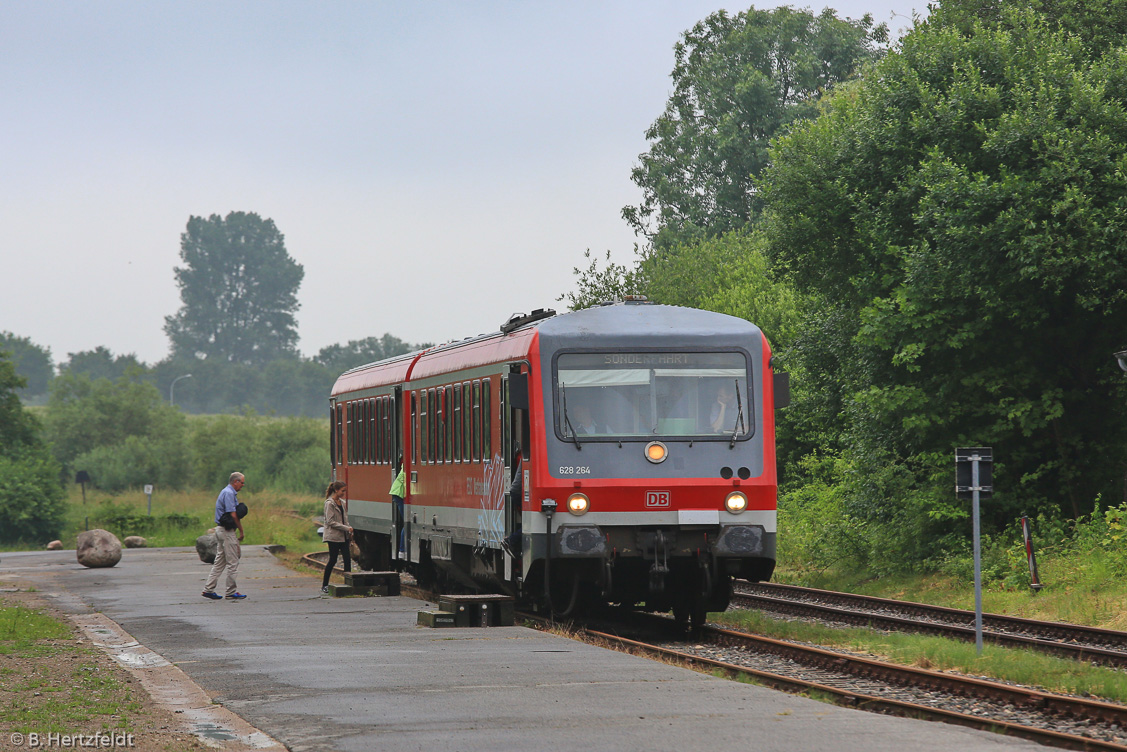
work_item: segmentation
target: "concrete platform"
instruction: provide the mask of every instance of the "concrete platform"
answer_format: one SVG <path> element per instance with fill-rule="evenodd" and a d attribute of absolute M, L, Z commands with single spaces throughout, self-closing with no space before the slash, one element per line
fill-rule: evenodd
<path fill-rule="evenodd" d="M 417 612 L 437 606 L 404 597 L 321 599 L 319 578 L 286 569 L 260 547 L 245 546 L 238 584 L 246 601 L 208 601 L 199 594 L 209 569 L 191 549 L 128 549 L 114 569 L 87 569 L 77 564 L 73 551 L 0 554 L 0 585 L 33 584 L 63 610 L 76 614 L 104 613 L 145 646 L 174 664 L 220 703 L 292 750 L 489 750 L 738 750 L 830 750 L 848 752 L 1043 750 L 1040 745 L 940 724 L 893 718 L 841 708 L 755 686 L 715 678 L 520 627 L 434 629 L 417 626 Z"/>

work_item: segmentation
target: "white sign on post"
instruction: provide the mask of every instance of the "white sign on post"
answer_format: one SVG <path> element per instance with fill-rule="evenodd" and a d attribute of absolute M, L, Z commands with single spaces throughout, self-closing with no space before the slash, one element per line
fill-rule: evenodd
<path fill-rule="evenodd" d="M 147 495 L 151 495 L 153 492 L 153 485 L 149 484 L 151 485 L 145 485 L 144 488 L 144 493 Z"/>

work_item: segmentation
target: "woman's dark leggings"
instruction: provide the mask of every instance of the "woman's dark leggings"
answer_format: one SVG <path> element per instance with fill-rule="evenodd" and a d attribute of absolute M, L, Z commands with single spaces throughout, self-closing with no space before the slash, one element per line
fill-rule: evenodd
<path fill-rule="evenodd" d="M 337 561 L 339 555 L 343 556 L 343 561 L 344 571 L 351 572 L 351 567 L 350 550 L 348 542 L 328 542 L 329 550 L 329 558 L 324 573 L 322 586 L 326 588 L 329 583 L 330 577 Z"/>

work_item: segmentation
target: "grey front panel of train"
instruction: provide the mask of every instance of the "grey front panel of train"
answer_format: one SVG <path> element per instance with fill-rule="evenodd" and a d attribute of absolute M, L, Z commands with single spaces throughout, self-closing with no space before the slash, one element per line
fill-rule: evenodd
<path fill-rule="evenodd" d="M 763 474 L 763 339 L 759 328 L 739 318 L 692 309 L 667 306 L 615 305 L 589 309 L 540 323 L 539 332 L 540 351 L 539 378 L 545 401 L 545 434 L 550 476 L 567 479 L 662 478 L 721 478 L 721 468 L 730 468 L 731 473 L 756 478 Z M 560 354 L 607 353 L 742 353 L 750 369 L 742 406 L 749 430 L 732 443 L 728 434 L 631 436 L 623 439 L 579 436 L 578 446 L 557 418 L 563 408 L 556 384 Z M 669 459 L 659 464 L 650 463 L 644 455 L 644 447 L 650 439 L 660 439 L 669 445 Z"/>

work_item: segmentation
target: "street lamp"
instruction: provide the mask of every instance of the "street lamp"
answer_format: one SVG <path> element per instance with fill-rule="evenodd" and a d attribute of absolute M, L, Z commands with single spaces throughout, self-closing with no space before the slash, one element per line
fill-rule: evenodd
<path fill-rule="evenodd" d="M 1114 356 L 1117 360 L 1119 365 L 1122 370 L 1127 371 L 1127 350 L 1124 350 L 1114 353 Z"/>
<path fill-rule="evenodd" d="M 178 377 L 173 380 L 170 386 L 170 406 L 174 406 L 174 389 L 175 385 L 179 380 L 192 377 L 192 374 L 188 373 L 190 374 L 185 374 Z"/>

